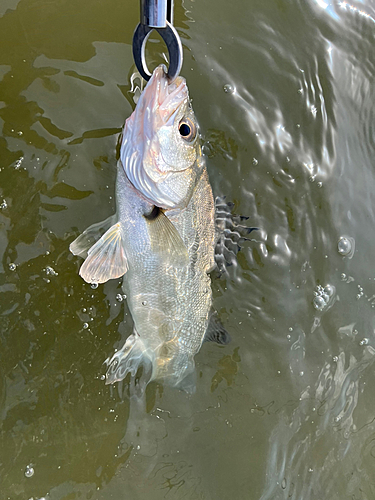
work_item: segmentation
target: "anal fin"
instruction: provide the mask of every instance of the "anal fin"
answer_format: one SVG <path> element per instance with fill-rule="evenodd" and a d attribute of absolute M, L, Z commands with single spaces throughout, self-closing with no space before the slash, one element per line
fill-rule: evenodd
<path fill-rule="evenodd" d="M 111 384 L 122 381 L 130 373 L 132 378 L 135 379 L 138 370 L 142 365 L 146 373 L 145 376 L 146 380 L 143 381 L 142 386 L 144 390 L 146 386 L 152 379 L 154 353 L 148 350 L 135 330 L 133 334 L 128 337 L 123 347 L 110 358 L 108 358 L 105 362 L 108 367 L 106 375 L 106 384 Z"/>

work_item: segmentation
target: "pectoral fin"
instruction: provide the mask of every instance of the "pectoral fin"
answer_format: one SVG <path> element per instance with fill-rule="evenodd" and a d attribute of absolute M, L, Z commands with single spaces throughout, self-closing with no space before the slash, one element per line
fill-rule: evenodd
<path fill-rule="evenodd" d="M 148 228 L 152 250 L 168 260 L 177 267 L 183 267 L 189 264 L 189 257 L 188 252 L 184 243 L 176 228 L 163 212 L 155 206 L 150 215 L 146 216 L 145 217 L 148 222 Z"/>
<path fill-rule="evenodd" d="M 204 342 L 215 342 L 219 344 L 224 345 L 228 344 L 232 340 L 229 334 L 224 327 L 219 319 L 216 311 L 212 310 L 209 322 L 206 333 L 204 338 Z"/>
<path fill-rule="evenodd" d="M 125 274 L 128 268 L 127 260 L 122 240 L 122 232 L 120 223 L 116 223 L 88 250 L 87 257 L 80 269 L 80 275 L 87 283 L 103 283 L 111 279 L 119 278 Z"/>
<path fill-rule="evenodd" d="M 79 236 L 70 244 L 69 248 L 73 255 L 77 255 L 81 257 L 86 258 L 89 250 L 101 237 L 116 221 L 116 215 L 112 215 L 104 221 L 97 223 L 93 224 L 89 227 Z"/>

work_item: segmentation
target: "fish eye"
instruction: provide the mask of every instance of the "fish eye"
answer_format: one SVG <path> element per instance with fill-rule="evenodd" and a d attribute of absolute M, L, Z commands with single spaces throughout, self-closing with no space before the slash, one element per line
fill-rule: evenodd
<path fill-rule="evenodd" d="M 179 124 L 179 132 L 181 136 L 184 140 L 188 142 L 192 142 L 194 139 L 196 135 L 196 127 L 194 123 L 188 118 L 183 118 Z"/>

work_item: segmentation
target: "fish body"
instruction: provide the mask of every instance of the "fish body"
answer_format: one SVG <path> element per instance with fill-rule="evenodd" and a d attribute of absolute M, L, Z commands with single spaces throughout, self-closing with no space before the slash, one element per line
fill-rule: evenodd
<path fill-rule="evenodd" d="M 128 345 L 132 346 L 133 353 L 142 352 L 143 361 L 151 362 L 151 379 L 162 379 L 170 385 L 177 386 L 189 375 L 194 374 L 194 356 L 199 350 L 203 341 L 209 320 L 212 301 L 211 282 L 207 273 L 214 267 L 214 245 L 215 237 L 213 197 L 206 170 L 202 172 L 188 204 L 185 208 L 171 209 L 164 212 L 180 236 L 188 252 L 188 263 L 178 262 L 177 256 L 165 258 L 155 251 L 148 225 L 156 224 L 155 220 L 149 220 L 144 216 L 145 212 L 153 210 L 139 195 L 123 172 L 122 164 L 119 162 L 117 185 L 118 212 L 120 221 L 127 235 L 126 242 L 126 253 L 128 257 L 128 268 L 123 280 L 123 287 L 134 322 L 134 333 L 127 341 L 123 349 L 113 356 L 107 374 L 107 382 L 121 380 L 130 369 L 129 358 L 126 354 Z M 185 389 L 187 383 L 193 386 L 193 377 L 184 383 Z M 199 244 L 205 237 L 205 244 Z"/>
<path fill-rule="evenodd" d="M 107 384 L 122 380 L 130 372 L 133 378 L 141 364 L 150 375 L 148 381 L 160 379 L 172 386 L 178 386 L 191 393 L 195 387 L 194 355 L 199 351 L 212 319 L 212 294 L 209 273 L 215 266 L 214 251 L 217 235 L 215 224 L 215 205 L 204 160 L 199 143 L 197 122 L 191 107 L 185 80 L 180 77 L 171 85 L 168 81 L 163 68 L 158 66 L 141 96 L 134 112 L 125 124 L 117 167 L 116 200 L 117 212 L 102 225 L 96 224 L 87 230 L 72 243 L 70 248 L 73 253 L 86 258 L 79 273 L 88 282 L 103 282 L 123 275 L 123 287 L 134 322 L 134 330 L 123 347 L 108 361 Z M 220 342 L 225 344 L 225 332 L 222 328 Z"/>

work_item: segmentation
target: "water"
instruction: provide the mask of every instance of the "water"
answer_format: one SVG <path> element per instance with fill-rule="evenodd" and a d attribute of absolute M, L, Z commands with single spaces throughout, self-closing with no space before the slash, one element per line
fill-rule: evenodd
<path fill-rule="evenodd" d="M 184 44 L 184 71 L 201 128 L 214 193 L 234 201 L 237 213 L 250 216 L 249 222 L 260 230 L 252 232 L 228 278 L 213 276 L 214 304 L 233 341 L 226 347 L 205 344 L 196 358 L 198 378 L 197 393 L 191 397 L 157 383 L 148 385 L 145 406 L 128 403 L 126 384 L 119 388 L 104 386 L 105 361 L 131 331 L 132 323 L 118 280 L 92 288 L 78 277 L 79 260 L 68 253 L 69 243 L 89 225 L 113 214 L 117 136 L 139 93 L 131 52 L 131 35 L 138 20 L 139 2 L 107 2 L 6 0 L 0 4 L 0 294 L 0 472 L 2 499 L 189 499 L 314 500 L 373 499 L 375 494 L 375 400 L 373 396 L 375 340 L 374 201 L 375 2 L 371 0 L 348 3 L 325 0 L 293 0 L 176 2 L 175 23 Z M 149 42 L 149 62 L 162 62 L 164 47 L 156 36 Z M 313 307 L 317 296 L 324 302 Z"/>

